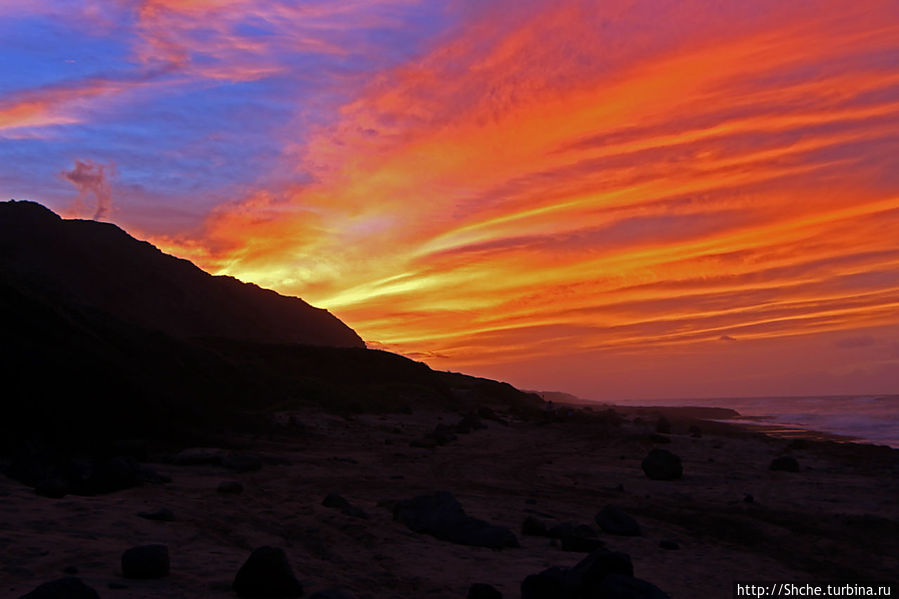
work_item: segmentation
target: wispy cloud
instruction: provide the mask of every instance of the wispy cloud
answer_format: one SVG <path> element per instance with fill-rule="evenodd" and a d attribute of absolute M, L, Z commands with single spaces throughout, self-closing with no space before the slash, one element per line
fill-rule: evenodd
<path fill-rule="evenodd" d="M 649 361 L 666 360 L 681 383 L 711 356 L 732 356 L 732 379 L 763 388 L 761 371 L 778 368 L 788 351 L 801 352 L 809 372 L 839 363 L 839 342 L 894 327 L 899 299 L 899 79 L 893 66 L 899 47 L 899 25 L 893 1 L 711 2 L 692 0 L 661 6 L 653 0 L 471 3 L 190 1 L 146 0 L 123 9 L 130 73 L 157 73 L 152 93 L 171 98 L 180 123 L 200 121 L 205 107 L 238 106 L 193 146 L 165 149 L 176 163 L 204 159 L 210 172 L 235 179 L 225 190 L 198 176 L 191 193 L 219 193 L 203 223 L 174 230 L 154 229 L 155 241 L 212 269 L 298 295 L 335 311 L 367 338 L 439 365 L 525 379 L 540 371 L 540 359 L 587 388 L 596 374 L 572 372 L 563 364 L 592 364 L 600 356 L 618 368 L 607 376 L 630 377 Z M 53 96 L 51 89 L 21 92 L 0 106 L 2 123 L 64 124 L 86 118 L 77 94 Z M 79 87 L 88 103 L 119 97 L 130 80 L 107 78 L 109 89 L 93 92 L 96 78 Z M 240 157 L 215 163 L 220 138 Z M 196 201 L 179 187 L 178 201 Z M 240 154 L 240 140 L 255 149 Z M 262 146 L 272 155 L 255 159 Z"/>

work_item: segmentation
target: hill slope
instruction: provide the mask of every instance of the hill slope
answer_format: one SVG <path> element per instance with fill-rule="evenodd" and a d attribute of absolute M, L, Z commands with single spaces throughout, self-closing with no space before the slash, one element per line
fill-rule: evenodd
<path fill-rule="evenodd" d="M 0 202 L 0 274 L 8 285 L 28 294 L 56 304 L 88 307 L 141 327 L 158 330 L 179 338 L 213 337 L 240 340 L 345 347 L 364 347 L 363 341 L 353 330 L 325 310 L 315 308 L 298 298 L 290 297 L 227 277 L 210 275 L 188 261 L 165 254 L 147 242 L 136 240 L 115 225 L 85 220 L 65 220 L 35 202 Z"/>
<path fill-rule="evenodd" d="M 323 310 L 232 279 L 208 275 L 189 262 L 172 257 L 108 224 L 63 220 L 37 204 L 18 202 L 0 204 L 0 361 L 6 374 L 0 382 L 0 454 L 28 441 L 57 445 L 101 443 L 105 440 L 166 435 L 181 437 L 252 426 L 273 410 L 313 405 L 337 412 L 403 410 L 423 405 L 466 409 L 484 402 L 531 408 L 540 400 L 499 382 L 430 370 L 428 366 L 395 354 L 367 349 L 351 329 Z"/>

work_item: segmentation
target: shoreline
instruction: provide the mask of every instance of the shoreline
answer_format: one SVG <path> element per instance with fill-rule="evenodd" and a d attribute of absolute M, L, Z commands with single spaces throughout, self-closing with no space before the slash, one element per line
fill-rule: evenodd
<path fill-rule="evenodd" d="M 574 409 L 612 409 L 641 416 L 656 414 L 672 419 L 692 420 L 703 422 L 734 426 L 747 431 L 787 440 L 798 439 L 813 441 L 827 441 L 888 448 L 899 450 L 899 447 L 860 436 L 812 428 L 797 423 L 780 423 L 773 420 L 777 416 L 745 416 L 735 409 L 718 406 L 674 405 L 659 406 L 604 403 L 586 402 L 578 402 L 558 403 Z M 730 411 L 732 415 L 723 415 Z"/>

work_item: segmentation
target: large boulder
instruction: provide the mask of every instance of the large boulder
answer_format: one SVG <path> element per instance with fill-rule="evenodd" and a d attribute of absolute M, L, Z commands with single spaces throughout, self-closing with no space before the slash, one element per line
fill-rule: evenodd
<path fill-rule="evenodd" d="M 413 531 L 428 534 L 439 539 L 459 544 L 494 548 L 519 547 L 518 539 L 513 532 L 507 528 L 490 524 L 484 521 L 467 515 L 460 504 L 450 492 L 442 491 L 397 502 L 394 508 L 394 519 L 403 523 Z"/>
<path fill-rule="evenodd" d="M 673 453 L 665 449 L 653 448 L 642 462 L 642 468 L 647 477 L 653 480 L 662 480 L 667 481 L 680 479 L 683 474 L 683 469 L 680 457 Z"/>
<path fill-rule="evenodd" d="M 588 597 L 597 596 L 601 584 L 608 575 L 616 574 L 629 577 L 633 577 L 633 566 L 630 558 L 627 554 L 606 549 L 599 549 L 586 557 L 570 570 L 570 576 L 572 583 L 578 590 L 580 594 Z"/>
<path fill-rule="evenodd" d="M 131 548 L 124 552 L 121 559 L 122 573 L 125 578 L 140 579 L 148 579 L 161 578 L 168 575 L 170 567 L 168 548 L 161 544 L 151 544 Z"/>
<path fill-rule="evenodd" d="M 571 575 L 570 569 L 555 566 L 528 576 L 521 582 L 521 599 L 573 599 L 576 595 L 578 589 Z"/>
<path fill-rule="evenodd" d="M 92 588 L 87 585 L 80 579 L 76 577 L 66 577 L 59 579 L 44 583 L 25 595 L 21 596 L 20 599 L 99 599 L 98 593 Z"/>
<path fill-rule="evenodd" d="M 607 506 L 595 515 L 595 522 L 599 525 L 602 530 L 610 534 L 625 536 L 641 536 L 641 530 L 638 523 L 629 515 L 622 510 L 614 506 Z"/>
<path fill-rule="evenodd" d="M 293 598 L 301 596 L 303 592 L 302 585 L 296 578 L 289 564 L 284 550 L 276 547 L 265 546 L 256 549 L 238 571 L 232 586 L 233 590 L 241 597 Z"/>

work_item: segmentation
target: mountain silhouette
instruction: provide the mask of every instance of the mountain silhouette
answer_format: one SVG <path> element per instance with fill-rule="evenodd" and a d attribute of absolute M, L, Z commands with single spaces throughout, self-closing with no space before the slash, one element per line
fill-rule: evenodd
<path fill-rule="evenodd" d="M 142 327 L 186 339 L 203 337 L 275 343 L 292 343 L 341 347 L 365 347 L 362 339 L 349 327 L 325 310 L 312 307 L 299 298 L 287 297 L 231 277 L 210 275 L 189 262 L 166 254 L 147 242 L 136 240 L 115 225 L 88 220 L 65 220 L 36 202 L 0 202 L 0 272 L 7 283 L 30 294 L 54 302 L 90 308 Z"/>
<path fill-rule="evenodd" d="M 62 219 L 41 205 L 28 202 L 0 202 L 0 360 L 5 374 L 0 380 L 0 455 L 34 443 L 67 448 L 103 444 L 113 439 L 175 438 L 196 440 L 214 432 L 246 430 L 266 425 L 275 411 L 313 406 L 340 413 L 407 410 L 421 406 L 468 409 L 486 402 L 532 409 L 541 401 L 505 383 L 439 371 L 399 355 L 367 348 L 354 331 L 324 310 L 232 278 L 209 275 L 187 261 L 167 255 L 110 224 Z"/>

